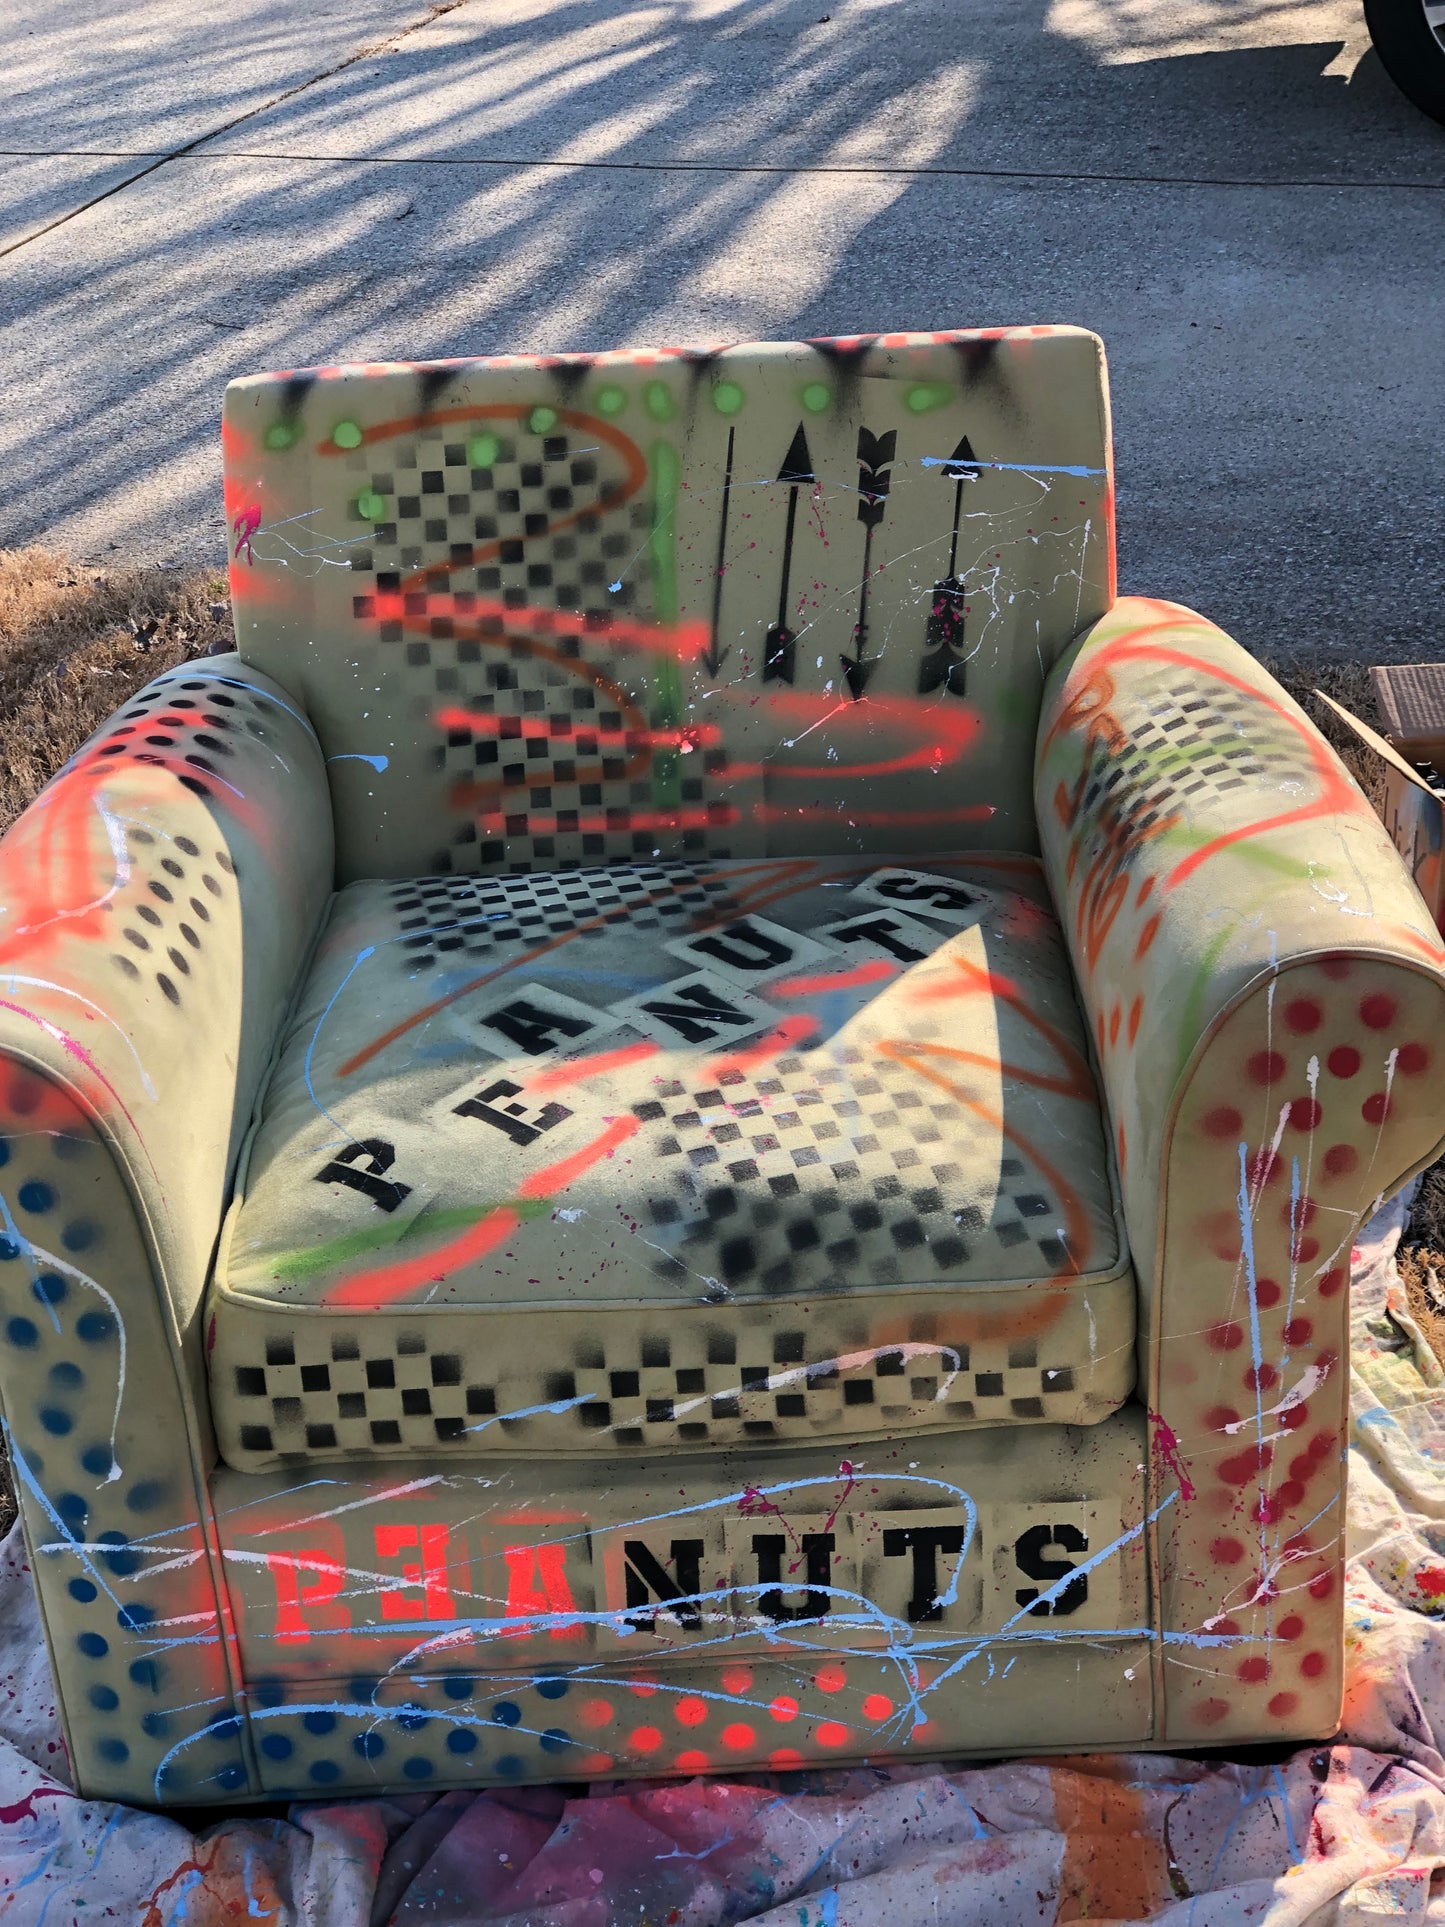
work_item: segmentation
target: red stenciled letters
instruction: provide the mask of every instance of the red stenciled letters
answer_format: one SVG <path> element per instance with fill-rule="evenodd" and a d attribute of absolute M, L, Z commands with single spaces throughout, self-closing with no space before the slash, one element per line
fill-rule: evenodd
<path fill-rule="evenodd" d="M 266 1563 L 276 1585 L 278 1604 L 275 1637 L 277 1643 L 303 1643 L 313 1635 L 302 1611 L 303 1606 L 325 1607 L 338 1596 L 344 1577 L 344 1566 L 324 1550 L 310 1549 L 292 1553 L 274 1553 L 266 1555 Z M 308 1581 L 302 1581 L 303 1571 L 315 1575 Z"/>
<path fill-rule="evenodd" d="M 418 1602 L 401 1589 L 383 1589 L 380 1594 L 381 1617 L 386 1620 L 416 1619 L 420 1607 L 426 1620 L 449 1620 L 457 1617 L 451 1591 L 448 1558 L 449 1527 L 439 1522 L 417 1525 L 379 1525 L 374 1528 L 375 1549 L 380 1558 L 394 1558 L 406 1548 L 420 1546 L 420 1561 L 402 1564 L 401 1577 L 404 1588 L 424 1588 L 424 1599 Z"/>
<path fill-rule="evenodd" d="M 575 1612 L 576 1606 L 566 1574 L 566 1547 L 556 1542 L 537 1545 L 510 1545 L 502 1548 L 508 1575 L 506 1609 L 507 1617 L 525 1620 L 539 1616 L 553 1616 Z M 548 1627 L 551 1639 L 576 1639 L 585 1636 L 584 1625 L 575 1621 Z M 524 1636 L 528 1628 L 520 1626 L 506 1636 Z"/>

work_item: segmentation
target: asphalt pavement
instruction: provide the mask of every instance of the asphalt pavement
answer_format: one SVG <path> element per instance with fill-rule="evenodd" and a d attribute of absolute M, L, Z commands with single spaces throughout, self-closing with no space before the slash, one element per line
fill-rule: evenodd
<path fill-rule="evenodd" d="M 1253 647 L 1408 660 L 1444 652 L 1445 134 L 1396 94 L 1368 43 L 1357 0 L 657 0 L 634 6 L 597 0 L 312 0 L 95 0 L 84 8 L 8 0 L 0 152 L 0 547 L 41 540 L 84 560 L 190 561 L 222 556 L 217 410 L 231 375 L 318 363 L 1051 321 L 1094 327 L 1110 350 L 1118 467 L 1121 587 L 1191 602 Z"/>

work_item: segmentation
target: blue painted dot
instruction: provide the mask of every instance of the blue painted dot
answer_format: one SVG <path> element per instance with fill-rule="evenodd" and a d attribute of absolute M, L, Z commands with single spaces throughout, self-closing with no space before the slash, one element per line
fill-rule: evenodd
<path fill-rule="evenodd" d="M 495 1766 L 495 1772 L 506 1778 L 519 1778 L 525 1770 L 523 1761 L 517 1756 L 511 1755 L 506 1755 L 498 1759 Z"/>
<path fill-rule="evenodd" d="M 563 1729 L 549 1729 L 543 1733 L 540 1739 L 540 1746 L 543 1751 L 552 1754 L 560 1752 L 572 1745 L 571 1736 Z"/>
<path fill-rule="evenodd" d="M 307 1713 L 303 1720 L 304 1727 L 310 1734 L 323 1735 L 332 1732 L 336 1725 L 336 1717 L 332 1712 L 321 1711 Z"/>
<path fill-rule="evenodd" d="M 151 1738 L 162 1739 L 169 1737 L 170 1731 L 170 1720 L 168 1714 L 152 1711 L 142 1716 L 140 1723 L 143 1731 Z"/>
<path fill-rule="evenodd" d="M 513 1703 L 504 1701 L 495 1704 L 492 1710 L 492 1717 L 496 1722 L 508 1727 L 519 1725 L 522 1716 L 519 1708 Z"/>
<path fill-rule="evenodd" d="M 80 1462 L 84 1470 L 97 1478 L 107 1478 L 115 1462 L 109 1444 L 97 1443 L 85 1448 L 80 1457 Z"/>
<path fill-rule="evenodd" d="M 122 1631 L 138 1631 L 152 1624 L 156 1616 L 155 1608 L 143 1602 L 133 1602 L 121 1608 L 117 1614 L 117 1623 Z"/>
<path fill-rule="evenodd" d="M 91 1310 L 82 1314 L 76 1321 L 76 1333 L 85 1343 L 97 1343 L 105 1341 L 114 1335 L 116 1328 L 114 1317 L 107 1311 Z"/>
<path fill-rule="evenodd" d="M 78 1635 L 76 1641 L 77 1649 L 87 1657 L 96 1658 L 104 1657 L 109 1651 L 108 1641 L 98 1633 L 87 1631 Z"/>
<path fill-rule="evenodd" d="M 59 1494 L 54 1503 L 56 1511 L 67 1528 L 75 1536 L 83 1535 L 89 1514 L 88 1504 L 83 1496 L 72 1492 Z M 93 1587 L 90 1596 L 95 1596 Z"/>
<path fill-rule="evenodd" d="M 72 1430 L 74 1422 L 73 1415 L 58 1407 L 44 1407 L 39 1410 L 38 1416 L 41 1426 L 53 1436 L 64 1436 Z"/>
<path fill-rule="evenodd" d="M 14 1260 L 21 1255 L 22 1243 L 14 1234 L 7 1233 L 0 1236 L 0 1262 Z"/>
<path fill-rule="evenodd" d="M 90 1704 L 98 1710 L 107 1712 L 114 1711 L 119 1704 L 119 1698 L 115 1691 L 108 1686 L 97 1684 L 89 1689 L 88 1697 Z"/>
<path fill-rule="evenodd" d="M 64 1248 L 74 1254 L 87 1250 L 95 1241 L 97 1234 L 97 1227 L 90 1220 L 78 1219 L 65 1224 L 61 1236 L 61 1241 Z"/>
<path fill-rule="evenodd" d="M 266 1708 L 274 1708 L 282 1704 L 285 1698 L 285 1683 L 277 1679 L 261 1679 L 252 1683 L 250 1688 L 252 1696 L 259 1705 Z"/>
<path fill-rule="evenodd" d="M 565 1697 L 569 1689 L 569 1682 L 564 1678 L 543 1678 L 537 1682 L 536 1691 L 544 1700 L 555 1701 Z"/>
<path fill-rule="evenodd" d="M 227 1791 L 236 1790 L 244 1784 L 246 1777 L 244 1768 L 238 1763 L 233 1762 L 222 1767 L 214 1776 L 217 1784 Z"/>
<path fill-rule="evenodd" d="M 128 1668 L 128 1677 L 137 1686 L 155 1693 L 161 1690 L 162 1673 L 158 1662 L 150 1658 L 133 1661 Z"/>
<path fill-rule="evenodd" d="M 404 1731 L 416 1731 L 424 1729 L 429 1723 L 429 1715 L 414 1708 L 401 1713 L 397 1717 L 397 1723 Z"/>
<path fill-rule="evenodd" d="M 385 1743 L 382 1735 L 374 1731 L 360 1733 L 353 1741 L 354 1751 L 364 1759 L 375 1759 L 385 1751 Z"/>
<path fill-rule="evenodd" d="M 470 1754 L 476 1750 L 478 1742 L 475 1732 L 464 1728 L 455 1728 L 448 1734 L 446 1742 L 447 1749 L 453 1754 L 462 1755 Z"/>
<path fill-rule="evenodd" d="M 447 1697 L 457 1700 L 470 1698 L 474 1690 L 474 1681 L 466 1677 L 449 1676 L 442 1681 L 443 1690 Z"/>
<path fill-rule="evenodd" d="M 355 1702 L 370 1703 L 373 1699 L 377 1682 L 371 1678 L 359 1676 L 349 1680 L 349 1691 Z"/>
<path fill-rule="evenodd" d="M 27 1318 L 17 1316 L 10 1319 L 6 1327 L 6 1333 L 9 1343 L 17 1348 L 26 1349 L 32 1348 L 38 1343 L 38 1330 L 35 1324 Z"/>
<path fill-rule="evenodd" d="M 205 1730 L 211 1739 L 223 1741 L 233 1739 L 239 1735 L 241 1728 L 240 1719 L 234 1716 L 229 1716 L 215 1722 Z"/>
<path fill-rule="evenodd" d="M 74 1389 L 84 1384 L 84 1374 L 80 1367 L 68 1360 L 62 1360 L 52 1366 L 49 1375 L 49 1381 L 55 1387 L 65 1389 Z"/>
<path fill-rule="evenodd" d="M 309 1769 L 309 1777 L 314 1783 L 326 1785 L 335 1783 L 341 1776 L 341 1770 L 338 1764 L 328 1759 L 313 1762 Z"/>
<path fill-rule="evenodd" d="M 141 1553 L 131 1548 L 129 1540 L 120 1532 L 108 1531 L 98 1535 L 97 1544 L 108 1548 L 99 1554 L 102 1563 L 119 1576 L 129 1576 L 138 1570 L 143 1562 Z"/>
<path fill-rule="evenodd" d="M 161 1481 L 138 1481 L 127 1493 L 125 1501 L 127 1508 L 135 1512 L 145 1512 L 153 1510 L 164 1501 L 168 1489 Z"/>
<path fill-rule="evenodd" d="M 67 1280 L 52 1272 L 38 1274 L 33 1280 L 31 1286 L 32 1295 L 40 1302 L 47 1305 L 57 1305 L 63 1302 L 68 1293 Z"/>
<path fill-rule="evenodd" d="M 11 1147 L 8 1139 L 0 1138 L 0 1168 L 9 1163 L 11 1152 Z"/>
<path fill-rule="evenodd" d="M 129 1747 L 125 1741 L 117 1737 L 106 1737 L 98 1743 L 97 1750 L 102 1758 L 115 1763 L 122 1763 L 129 1759 Z"/>
<path fill-rule="evenodd" d="M 91 1603 L 97 1596 L 97 1589 L 93 1582 L 83 1577 L 76 1577 L 69 1580 L 67 1589 L 71 1597 L 81 1603 Z"/>
<path fill-rule="evenodd" d="M 264 1734 L 259 1743 L 261 1752 L 271 1759 L 280 1761 L 289 1758 L 293 1751 L 293 1743 L 286 1735 L 278 1733 Z"/>
<path fill-rule="evenodd" d="M 31 1179 L 22 1184 L 18 1192 L 18 1200 L 24 1210 L 36 1214 L 41 1214 L 51 1209 L 55 1201 L 55 1193 L 50 1185 L 39 1179 Z"/>
<path fill-rule="evenodd" d="M 403 1765 L 403 1774 L 410 1780 L 424 1780 L 432 1777 L 434 1770 L 433 1763 L 429 1760 L 416 1755 L 407 1759 Z"/>

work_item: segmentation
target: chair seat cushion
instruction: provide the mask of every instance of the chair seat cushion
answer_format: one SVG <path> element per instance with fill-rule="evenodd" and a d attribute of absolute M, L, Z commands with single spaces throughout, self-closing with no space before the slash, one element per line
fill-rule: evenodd
<path fill-rule="evenodd" d="M 224 1457 L 249 1468 L 299 1456 L 651 1451 L 770 1439 L 852 1439 L 963 1425 L 1099 1421 L 1133 1384 L 1134 1290 L 1110 1158 L 1065 948 L 1037 865 L 1027 857 L 649 862 L 526 876 L 353 883 L 338 894 L 281 1040 L 219 1250 L 208 1320 L 213 1409 Z"/>

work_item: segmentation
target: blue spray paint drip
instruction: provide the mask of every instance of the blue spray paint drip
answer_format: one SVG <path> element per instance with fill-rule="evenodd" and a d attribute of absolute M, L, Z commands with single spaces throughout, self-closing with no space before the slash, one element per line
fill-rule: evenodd
<path fill-rule="evenodd" d="M 1063 476 L 1082 478 L 1106 475 L 1104 468 L 1078 465 L 1046 465 L 982 461 L 975 464 L 979 468 L 1029 474 Z M 946 466 L 953 458 L 924 456 L 920 460 L 920 466 L 927 468 Z"/>
<path fill-rule="evenodd" d="M 328 763 L 339 760 L 359 760 L 369 764 L 379 773 L 384 772 L 389 767 L 389 758 L 385 755 L 370 754 L 357 752 L 346 752 L 332 755 L 326 759 Z"/>

